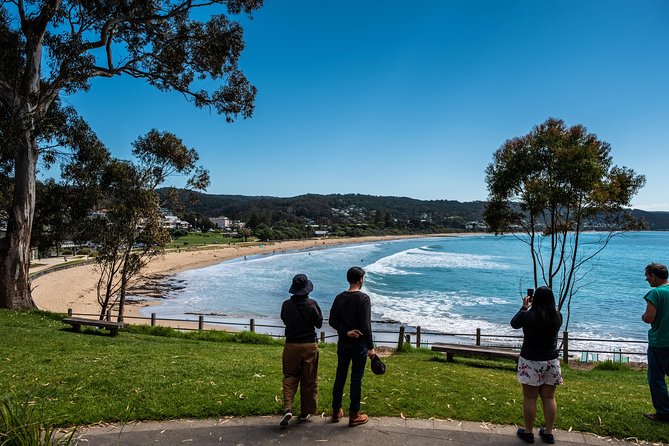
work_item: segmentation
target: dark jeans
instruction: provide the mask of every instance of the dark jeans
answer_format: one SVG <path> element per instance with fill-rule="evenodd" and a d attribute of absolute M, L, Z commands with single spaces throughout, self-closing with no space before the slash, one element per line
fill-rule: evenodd
<path fill-rule="evenodd" d="M 669 375 L 669 348 L 661 347 L 649 347 L 647 352 L 648 354 L 648 379 L 653 406 L 654 406 L 657 414 L 662 415 L 669 416 L 669 395 L 665 380 L 665 376 Z"/>
<path fill-rule="evenodd" d="M 367 357 L 368 348 L 364 345 L 348 346 L 338 347 L 338 361 L 335 380 L 333 390 L 333 399 L 332 406 L 335 413 L 342 407 L 342 400 L 344 388 L 346 382 L 349 366 L 351 363 L 350 402 L 350 413 L 360 412 L 360 407 L 362 383 Z"/>

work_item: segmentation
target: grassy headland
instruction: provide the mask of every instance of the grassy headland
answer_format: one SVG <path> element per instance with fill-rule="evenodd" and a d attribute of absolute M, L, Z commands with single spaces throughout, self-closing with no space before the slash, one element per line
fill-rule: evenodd
<path fill-rule="evenodd" d="M 37 407 L 54 423 L 61 425 L 86 424 L 102 421 L 117 421 L 277 414 L 281 408 L 281 343 L 260 335 L 207 332 L 182 334 L 166 328 L 133 327 L 116 337 L 69 331 L 55 313 L 2 311 L 0 315 L 0 365 L 0 396 L 24 400 Z M 506 424 L 521 424 L 522 391 L 516 380 L 515 363 L 469 360 L 447 363 L 437 354 L 422 349 L 387 357 L 388 373 L 382 376 L 366 373 L 363 390 L 363 409 L 373 416 L 402 416 L 420 418 L 458 419 Z M 625 368 L 617 370 L 564 370 L 565 382 L 557 391 L 559 410 L 557 427 L 614 436 L 669 441 L 669 432 L 664 425 L 645 420 L 641 414 L 652 410 L 644 371 Z M 333 344 L 321 348 L 319 372 L 319 411 L 329 413 L 337 350 Z"/>

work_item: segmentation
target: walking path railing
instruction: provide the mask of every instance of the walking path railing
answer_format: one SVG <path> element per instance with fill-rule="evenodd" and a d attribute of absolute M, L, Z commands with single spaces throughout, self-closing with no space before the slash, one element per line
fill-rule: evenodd
<path fill-rule="evenodd" d="M 428 348 L 436 342 L 446 342 L 494 347 L 513 350 L 520 350 L 523 335 L 484 334 L 479 327 L 472 333 L 445 332 L 422 330 L 420 326 L 412 327 L 400 325 L 397 330 L 386 330 L 379 328 L 379 325 L 387 325 L 387 321 L 374 321 L 375 345 L 390 345 L 401 350 L 405 344 L 421 348 Z M 568 331 L 563 331 L 560 344 L 560 348 L 563 359 L 579 353 L 581 362 L 587 362 L 592 359 L 597 360 L 600 354 L 617 362 L 627 362 L 631 357 L 638 361 L 645 361 L 647 341 L 622 339 L 602 339 L 583 337 L 571 337 Z M 261 333 L 276 338 L 283 338 L 284 325 L 273 323 L 260 323 L 255 318 L 245 319 L 222 318 L 218 316 L 214 319 L 206 319 L 203 314 L 194 319 L 160 318 L 152 312 L 150 317 L 132 316 L 123 316 L 124 321 L 132 320 L 153 326 L 161 326 L 160 322 L 182 331 L 190 331 L 214 329 L 229 329 Z M 320 331 L 319 342 L 336 342 L 337 332 L 325 324 L 327 329 Z M 74 313 L 69 308 L 67 316 L 99 317 L 99 314 L 81 313 Z M 107 320 L 118 317 L 109 312 L 105 315 Z M 168 323 L 187 324 L 174 327 Z M 639 348 L 631 350 L 635 345 Z M 621 345 L 626 346 L 624 351 Z"/>

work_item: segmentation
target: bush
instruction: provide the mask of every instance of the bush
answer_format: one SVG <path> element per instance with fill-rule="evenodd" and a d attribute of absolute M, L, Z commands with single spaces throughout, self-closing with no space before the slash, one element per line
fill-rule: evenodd
<path fill-rule="evenodd" d="M 620 362 L 606 361 L 602 361 L 604 362 L 599 362 L 594 366 L 594 370 L 615 371 L 621 371 L 630 370 L 629 364 Z"/>
<path fill-rule="evenodd" d="M 25 403 L 19 403 L 14 400 L 4 399 L 0 403 L 0 444 L 7 445 L 63 446 L 73 444 L 73 438 L 75 431 L 63 436 L 58 436 L 56 428 L 46 422 L 41 415 L 36 412 L 33 406 L 31 406 L 27 400 Z"/>
<path fill-rule="evenodd" d="M 408 353 L 413 351 L 414 349 L 410 343 L 408 342 L 404 342 L 401 348 L 395 350 L 396 353 Z"/>
<path fill-rule="evenodd" d="M 219 342 L 236 342 L 246 344 L 267 345 L 278 344 L 282 344 L 282 342 L 274 339 L 268 335 L 245 331 L 234 333 L 218 330 L 209 330 L 182 332 L 170 327 L 142 325 L 130 325 L 125 331 L 138 334 L 164 337 L 179 338 L 195 340 Z"/>
<path fill-rule="evenodd" d="M 174 229 L 171 234 L 174 239 L 188 235 L 188 231 L 187 231 L 183 229 Z"/>
<path fill-rule="evenodd" d="M 261 344 L 266 345 L 277 344 L 281 342 L 276 340 L 271 337 L 271 336 L 248 331 L 242 331 L 234 335 L 237 342 L 245 344 Z"/>

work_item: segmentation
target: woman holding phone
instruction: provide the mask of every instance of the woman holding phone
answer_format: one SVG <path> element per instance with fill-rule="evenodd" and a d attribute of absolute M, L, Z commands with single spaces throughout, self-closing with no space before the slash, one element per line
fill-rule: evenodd
<path fill-rule="evenodd" d="M 525 423 L 524 428 L 519 428 L 516 435 L 529 444 L 534 442 L 533 428 L 536 416 L 537 397 L 541 398 L 544 415 L 544 427 L 539 430 L 539 435 L 545 443 L 554 443 L 553 427 L 557 413 L 557 405 L 554 397 L 556 388 L 562 381 L 561 370 L 557 345 L 558 331 L 562 324 L 562 317 L 556 307 L 554 295 L 550 287 L 540 287 L 532 294 L 532 290 L 528 290 L 528 295 L 523 298 L 523 304 L 521 308 L 511 320 L 511 326 L 515 329 L 523 329 L 523 341 L 518 364 L 518 380 L 523 386 L 523 411 Z"/>

